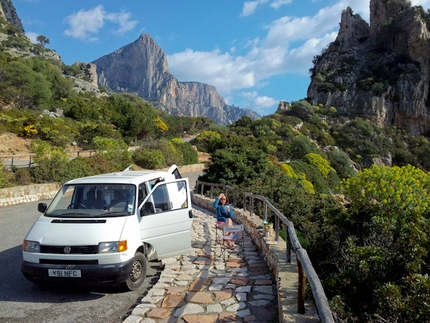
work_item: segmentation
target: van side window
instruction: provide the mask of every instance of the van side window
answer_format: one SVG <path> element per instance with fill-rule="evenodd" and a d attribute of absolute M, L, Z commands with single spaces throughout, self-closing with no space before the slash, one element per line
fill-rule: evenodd
<path fill-rule="evenodd" d="M 161 183 L 156 187 L 151 190 L 148 198 L 144 204 L 141 209 L 141 216 L 147 215 L 185 208 L 187 208 L 189 203 L 188 198 L 187 186 L 185 181 L 174 181 L 176 182 Z"/>
<path fill-rule="evenodd" d="M 146 197 L 147 195 L 147 191 L 146 182 L 139 184 L 138 195 L 138 206 L 140 206 L 143 201 Z"/>
<path fill-rule="evenodd" d="M 157 187 L 156 187 L 152 194 L 156 213 L 167 211 L 171 209 L 171 206 L 167 189 L 166 184 L 164 184 Z"/>

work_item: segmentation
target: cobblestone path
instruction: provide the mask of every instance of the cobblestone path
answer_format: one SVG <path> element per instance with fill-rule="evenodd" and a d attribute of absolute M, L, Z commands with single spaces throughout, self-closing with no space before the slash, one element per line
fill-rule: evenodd
<path fill-rule="evenodd" d="M 244 247 L 233 251 L 228 250 L 226 260 L 220 255 L 222 246 L 216 243 L 215 220 L 212 214 L 193 208 L 194 217 L 191 234 L 192 244 L 192 251 L 190 255 L 169 258 L 162 261 L 164 268 L 158 281 L 133 309 L 131 315 L 125 319 L 123 323 L 184 323 L 235 322 L 278 322 L 278 305 L 275 280 L 264 260 L 259 253 L 257 248 L 245 232 Z"/>

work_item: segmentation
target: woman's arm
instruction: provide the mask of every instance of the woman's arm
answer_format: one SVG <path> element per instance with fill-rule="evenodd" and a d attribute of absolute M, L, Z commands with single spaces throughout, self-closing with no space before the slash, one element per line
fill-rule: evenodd
<path fill-rule="evenodd" d="M 234 211 L 232 206 L 231 205 L 227 205 L 229 206 L 229 217 L 232 219 L 234 219 Z"/>
<path fill-rule="evenodd" d="M 216 209 L 218 208 L 219 202 L 219 198 L 215 198 L 217 199 L 214 201 L 212 206 Z"/>

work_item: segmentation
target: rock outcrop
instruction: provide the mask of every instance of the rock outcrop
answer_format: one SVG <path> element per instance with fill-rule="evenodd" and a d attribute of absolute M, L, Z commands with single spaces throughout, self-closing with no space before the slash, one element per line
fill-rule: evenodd
<path fill-rule="evenodd" d="M 0 16 L 4 17 L 6 21 L 7 21 L 12 25 L 16 27 L 17 27 L 20 32 L 24 33 L 24 29 L 20 20 L 12 3 L 12 0 L 0 0 Z"/>
<path fill-rule="evenodd" d="M 429 134 L 430 128 L 429 88 L 430 78 L 430 33 L 428 27 L 430 20 L 430 13 L 425 13 L 422 7 L 411 6 L 410 0 L 370 0 L 370 26 L 349 7 L 342 12 L 339 32 L 335 41 L 320 55 L 315 57 L 310 84 L 307 95 L 312 105 L 322 104 L 326 107 L 334 106 L 339 113 L 351 117 L 365 117 L 382 126 L 393 125 L 403 129 L 412 134 Z"/>
<path fill-rule="evenodd" d="M 180 116 L 189 116 L 193 117 L 204 116 L 224 125 L 231 124 L 243 116 L 248 116 L 255 120 L 261 117 L 254 111 L 227 105 L 224 98 L 218 94 L 214 86 L 196 82 L 179 82 L 169 71 L 167 57 L 149 34 L 142 34 L 136 41 L 121 48 L 92 62 L 97 66 L 98 85 L 116 92 L 127 92 L 135 94 L 151 102 L 158 108 L 171 115 Z"/>

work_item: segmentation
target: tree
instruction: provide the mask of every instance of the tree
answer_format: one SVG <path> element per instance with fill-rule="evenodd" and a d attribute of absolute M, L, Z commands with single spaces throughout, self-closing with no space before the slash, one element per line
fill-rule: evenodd
<path fill-rule="evenodd" d="M 40 36 L 37 36 L 36 40 L 41 44 L 44 46 L 45 46 L 45 45 L 50 43 L 50 40 L 46 37 L 42 35 L 38 35 Z"/>

